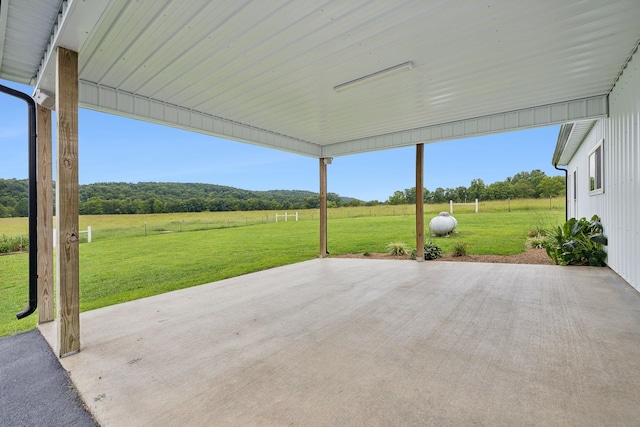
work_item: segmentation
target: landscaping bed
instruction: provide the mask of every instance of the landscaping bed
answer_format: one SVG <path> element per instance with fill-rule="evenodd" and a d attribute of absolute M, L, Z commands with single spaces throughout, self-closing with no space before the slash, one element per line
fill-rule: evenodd
<path fill-rule="evenodd" d="M 547 255 L 545 249 L 527 249 L 525 252 L 513 255 L 478 255 L 454 256 L 451 254 L 445 254 L 436 261 L 472 262 L 499 263 L 528 264 L 533 264 L 554 265 L 553 261 Z M 379 259 L 402 260 L 411 260 L 410 255 L 400 256 L 396 256 L 385 253 L 371 253 L 366 256 L 363 254 L 347 254 L 333 256 L 337 258 L 362 258 Z"/>

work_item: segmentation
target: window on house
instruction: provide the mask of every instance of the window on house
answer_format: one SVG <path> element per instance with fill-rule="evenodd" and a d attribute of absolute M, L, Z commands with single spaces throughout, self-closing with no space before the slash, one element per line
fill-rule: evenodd
<path fill-rule="evenodd" d="M 603 192 L 603 142 L 602 139 L 589 155 L 589 191 L 593 194 Z"/>

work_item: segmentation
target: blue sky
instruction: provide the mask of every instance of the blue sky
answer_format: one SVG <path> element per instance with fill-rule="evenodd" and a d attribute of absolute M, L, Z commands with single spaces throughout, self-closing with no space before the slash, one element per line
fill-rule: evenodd
<path fill-rule="evenodd" d="M 319 179 L 318 160 L 303 156 L 92 111 L 81 109 L 79 115 L 79 184 L 102 182 L 202 182 L 253 190 L 288 189 L 318 191 Z M 469 186 L 472 179 L 481 178 L 487 184 L 503 180 L 519 172 L 540 169 L 550 176 L 561 175 L 550 165 L 557 138 L 559 125 L 515 132 L 429 144 L 425 145 L 425 187 L 431 190 L 441 187 Z M 396 190 L 402 190 L 415 186 L 415 147 L 408 147 L 334 158 L 328 168 L 328 191 L 363 200 L 385 201 Z M 24 101 L 0 93 L 0 178 L 26 178 L 28 174 L 27 163 L 27 109 Z M 31 94 L 31 87 L 0 80 L 0 84 Z"/>

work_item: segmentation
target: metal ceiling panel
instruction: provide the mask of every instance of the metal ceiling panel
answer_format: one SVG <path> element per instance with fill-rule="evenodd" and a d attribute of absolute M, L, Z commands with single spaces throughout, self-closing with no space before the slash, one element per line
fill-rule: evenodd
<path fill-rule="evenodd" d="M 640 37 L 640 0 L 533 0 L 514 2 L 468 0 L 460 2 L 395 0 L 256 1 L 96 0 L 97 9 L 77 0 L 69 2 L 53 38 L 52 48 L 65 41 L 79 51 L 80 94 L 82 106 L 316 156 L 337 155 L 432 141 L 451 135 L 469 136 L 490 132 L 557 123 L 549 109 L 578 104 L 588 99 L 600 100 L 609 93 Z M 333 87 L 411 60 L 412 69 L 336 92 Z M 40 71 L 32 70 L 24 75 L 38 74 L 36 87 L 53 92 L 52 57 L 40 52 L 45 60 Z M 518 117 L 514 126 L 500 124 L 500 117 Z M 217 123 L 213 131 L 203 123 Z M 7 31 L 5 46 L 14 31 Z M 16 52 L 9 54 L 11 60 L 19 58 Z"/>
<path fill-rule="evenodd" d="M 56 21 L 63 0 L 22 0 L 18 1 L 0 0 L 0 78 L 24 84 L 30 84 L 32 78 L 36 75 L 38 67 L 42 59 L 42 55 L 49 41 L 53 26 Z"/>

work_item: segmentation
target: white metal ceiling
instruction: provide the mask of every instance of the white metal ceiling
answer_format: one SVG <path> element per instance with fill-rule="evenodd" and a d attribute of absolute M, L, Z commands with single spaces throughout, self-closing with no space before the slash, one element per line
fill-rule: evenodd
<path fill-rule="evenodd" d="M 80 51 L 81 106 L 320 157 L 332 156 L 499 131 L 606 116 L 606 97 L 640 38 L 640 0 L 593 0 L 467 1 L 335 0 L 317 1 L 99 0 L 88 2 L 74 0 L 60 6 L 60 1 L 40 2 L 63 10 L 52 44 Z M 32 85 L 54 94 L 54 49 L 45 52 L 32 40 L 22 39 L 22 50 L 45 58 L 42 65 L 13 76 L 13 64 L 20 56 L 9 48 L 10 42 L 33 34 L 10 26 L 16 18 L 9 17 L 0 77 L 18 81 L 33 78 Z M 332 90 L 335 86 L 407 61 L 413 62 L 413 69 L 338 92 Z M 24 13 L 31 13 L 35 2 L 11 0 L 8 8 L 24 7 Z M 29 26 L 51 27 L 51 20 L 34 14 Z"/>

